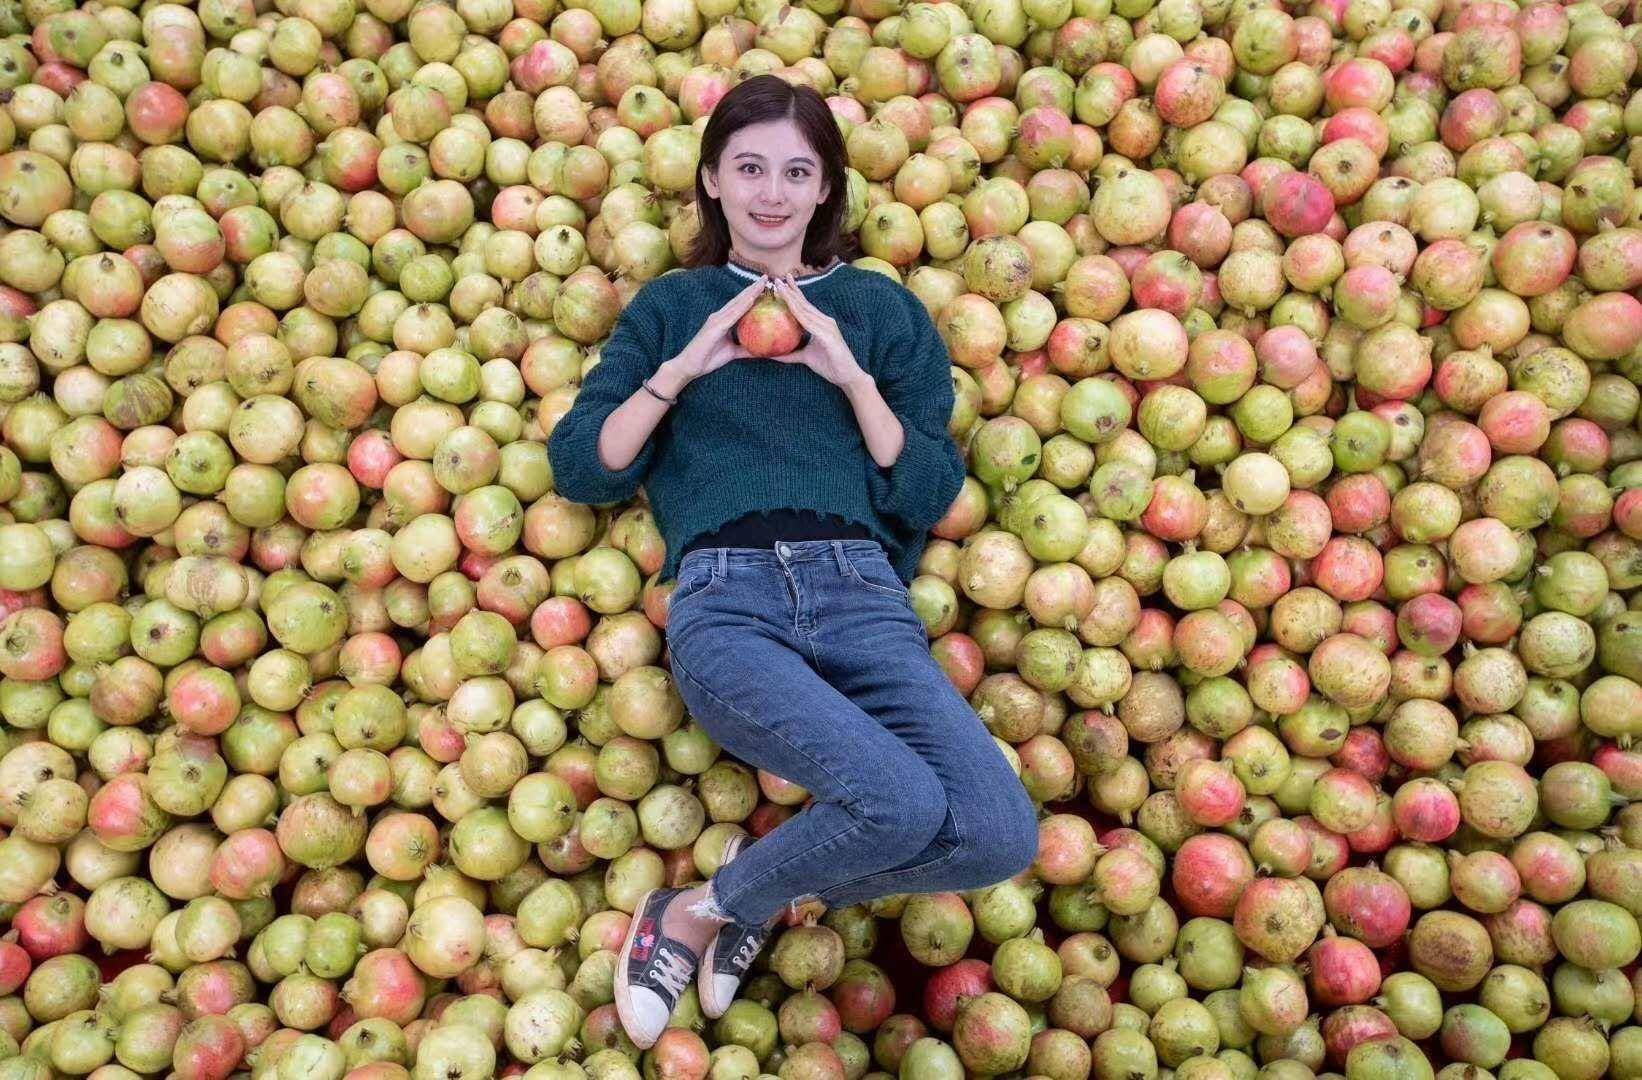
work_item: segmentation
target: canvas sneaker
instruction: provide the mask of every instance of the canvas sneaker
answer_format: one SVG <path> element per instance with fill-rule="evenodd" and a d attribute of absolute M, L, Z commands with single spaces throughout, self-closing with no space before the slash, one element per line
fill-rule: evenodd
<path fill-rule="evenodd" d="M 642 898 L 631 920 L 629 930 L 618 958 L 614 994 L 620 1020 L 629 1037 L 639 1049 L 649 1049 L 664 1032 L 678 1002 L 697 973 L 700 960 L 688 946 L 662 933 L 663 917 L 668 907 L 686 890 L 678 888 L 653 889 Z"/>
<path fill-rule="evenodd" d="M 717 1019 L 728 1009 L 753 963 L 769 939 L 772 925 L 755 926 L 733 921 L 724 925 L 709 942 L 701 963 L 698 981 L 698 994 L 703 1012 L 708 1018 Z M 726 846 L 724 864 L 731 862 L 752 839 L 743 834 L 738 834 Z"/>

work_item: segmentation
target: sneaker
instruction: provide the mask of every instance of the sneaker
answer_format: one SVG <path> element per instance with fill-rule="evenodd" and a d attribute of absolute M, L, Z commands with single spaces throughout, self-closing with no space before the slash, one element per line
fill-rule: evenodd
<path fill-rule="evenodd" d="M 771 926 L 752 926 L 738 922 L 732 922 L 723 926 L 709 942 L 702 961 L 698 983 L 698 995 L 703 1012 L 709 1019 L 717 1019 L 727 1011 L 751 966 L 770 936 Z M 724 864 L 730 862 L 750 840 L 744 833 L 732 838 L 726 846 Z"/>
<path fill-rule="evenodd" d="M 619 1017 L 629 1037 L 639 1049 L 649 1049 L 664 1032 L 678 1002 L 696 974 L 700 960 L 688 946 L 662 933 L 663 915 L 670 904 L 687 889 L 665 888 L 649 891 L 640 902 L 630 922 L 630 928 L 618 958 L 614 992 Z"/>

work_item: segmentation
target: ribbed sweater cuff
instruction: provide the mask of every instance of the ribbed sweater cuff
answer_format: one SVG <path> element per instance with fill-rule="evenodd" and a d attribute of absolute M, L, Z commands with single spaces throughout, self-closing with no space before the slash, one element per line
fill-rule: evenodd
<path fill-rule="evenodd" d="M 901 421 L 905 437 L 903 449 L 894 464 L 887 469 L 879 466 L 869 458 L 869 490 L 875 506 L 913 525 L 926 528 L 941 520 L 950 506 L 936 505 L 943 495 L 952 455 L 951 437 L 944 432 L 938 441 L 912 424 L 908 418 L 896 414 Z"/>
<path fill-rule="evenodd" d="M 647 439 L 632 464 L 615 472 L 603 466 L 598 454 L 598 441 L 605 422 L 616 407 L 581 409 L 573 421 L 569 412 L 559 422 L 549 439 L 550 459 L 570 467 L 554 475 L 554 486 L 557 493 L 572 501 L 592 506 L 614 503 L 631 498 L 650 467 L 656 448 L 656 438 Z"/>

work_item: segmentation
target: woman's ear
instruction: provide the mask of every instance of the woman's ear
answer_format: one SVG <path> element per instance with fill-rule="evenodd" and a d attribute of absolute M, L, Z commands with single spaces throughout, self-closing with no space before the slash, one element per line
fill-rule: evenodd
<path fill-rule="evenodd" d="M 708 195 L 715 199 L 721 198 L 715 169 L 704 165 L 701 169 L 701 177 L 704 188 Z"/>

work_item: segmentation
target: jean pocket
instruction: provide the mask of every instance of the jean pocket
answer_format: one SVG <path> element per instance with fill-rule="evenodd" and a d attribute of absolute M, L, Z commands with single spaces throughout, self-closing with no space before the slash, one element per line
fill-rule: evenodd
<path fill-rule="evenodd" d="M 670 597 L 669 608 L 675 607 L 683 601 L 698 596 L 707 591 L 717 582 L 720 576 L 716 563 L 705 560 L 699 560 L 681 569 L 675 581 L 675 587 Z"/>
<path fill-rule="evenodd" d="M 908 588 L 903 584 L 886 557 L 879 555 L 850 558 L 845 561 L 851 575 L 858 584 L 871 591 L 886 594 L 905 604 L 911 603 Z"/>

